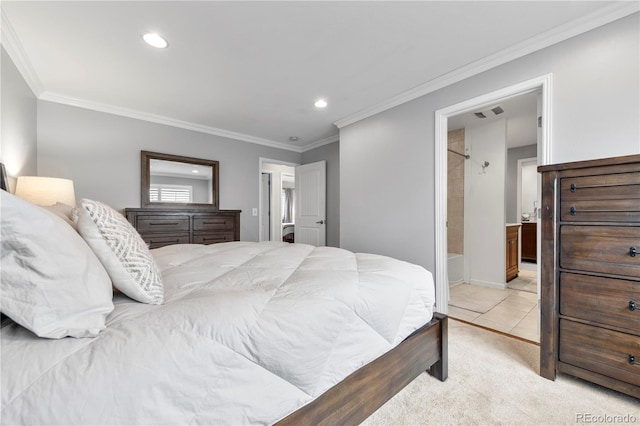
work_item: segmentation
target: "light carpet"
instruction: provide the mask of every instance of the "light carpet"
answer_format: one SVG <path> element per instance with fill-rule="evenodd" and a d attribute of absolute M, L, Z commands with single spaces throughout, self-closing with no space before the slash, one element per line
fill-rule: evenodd
<path fill-rule="evenodd" d="M 554 382 L 538 376 L 539 366 L 539 346 L 469 325 L 449 319 L 449 378 L 443 383 L 425 373 L 420 376 L 366 420 L 363 425 L 566 425 L 595 424 L 640 424 L 640 401 L 636 399 L 566 375 L 560 375 Z"/>

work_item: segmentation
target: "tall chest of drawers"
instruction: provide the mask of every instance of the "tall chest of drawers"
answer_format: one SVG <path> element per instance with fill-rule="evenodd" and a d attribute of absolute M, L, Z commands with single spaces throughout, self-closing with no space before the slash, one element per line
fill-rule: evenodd
<path fill-rule="evenodd" d="M 236 241 L 240 239 L 240 210 L 188 209 L 133 208 L 126 208 L 125 213 L 127 218 L 151 249 L 174 244 L 211 244 L 225 242 Z"/>
<path fill-rule="evenodd" d="M 538 167 L 542 174 L 541 249 L 541 293 L 540 374 L 549 379 L 555 379 L 557 373 L 566 373 L 636 397 L 640 398 L 640 253 L 640 155 L 629 156 Z"/>

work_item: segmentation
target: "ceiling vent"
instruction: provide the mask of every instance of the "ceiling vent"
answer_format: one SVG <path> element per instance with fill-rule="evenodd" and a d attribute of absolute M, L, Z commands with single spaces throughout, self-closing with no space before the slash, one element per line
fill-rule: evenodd
<path fill-rule="evenodd" d="M 496 116 L 500 114 L 504 113 L 504 111 L 502 107 L 498 106 L 491 108 L 484 111 L 476 112 L 472 113 L 478 118 L 483 119 L 487 118 L 490 116 Z"/>

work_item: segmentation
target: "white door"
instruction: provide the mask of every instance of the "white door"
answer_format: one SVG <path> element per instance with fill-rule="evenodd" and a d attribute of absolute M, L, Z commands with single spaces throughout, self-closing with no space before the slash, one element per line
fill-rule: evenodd
<path fill-rule="evenodd" d="M 307 164 L 296 167 L 295 183 L 295 242 L 319 246 L 326 246 L 326 161 L 319 162 Z"/>

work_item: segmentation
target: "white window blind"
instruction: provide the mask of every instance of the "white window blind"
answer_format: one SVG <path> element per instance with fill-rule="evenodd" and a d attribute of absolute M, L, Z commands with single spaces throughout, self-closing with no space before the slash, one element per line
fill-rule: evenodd
<path fill-rule="evenodd" d="M 156 184 L 152 184 L 150 187 L 150 202 L 155 202 L 191 203 L 193 198 L 193 191 L 192 186 L 182 185 Z"/>

